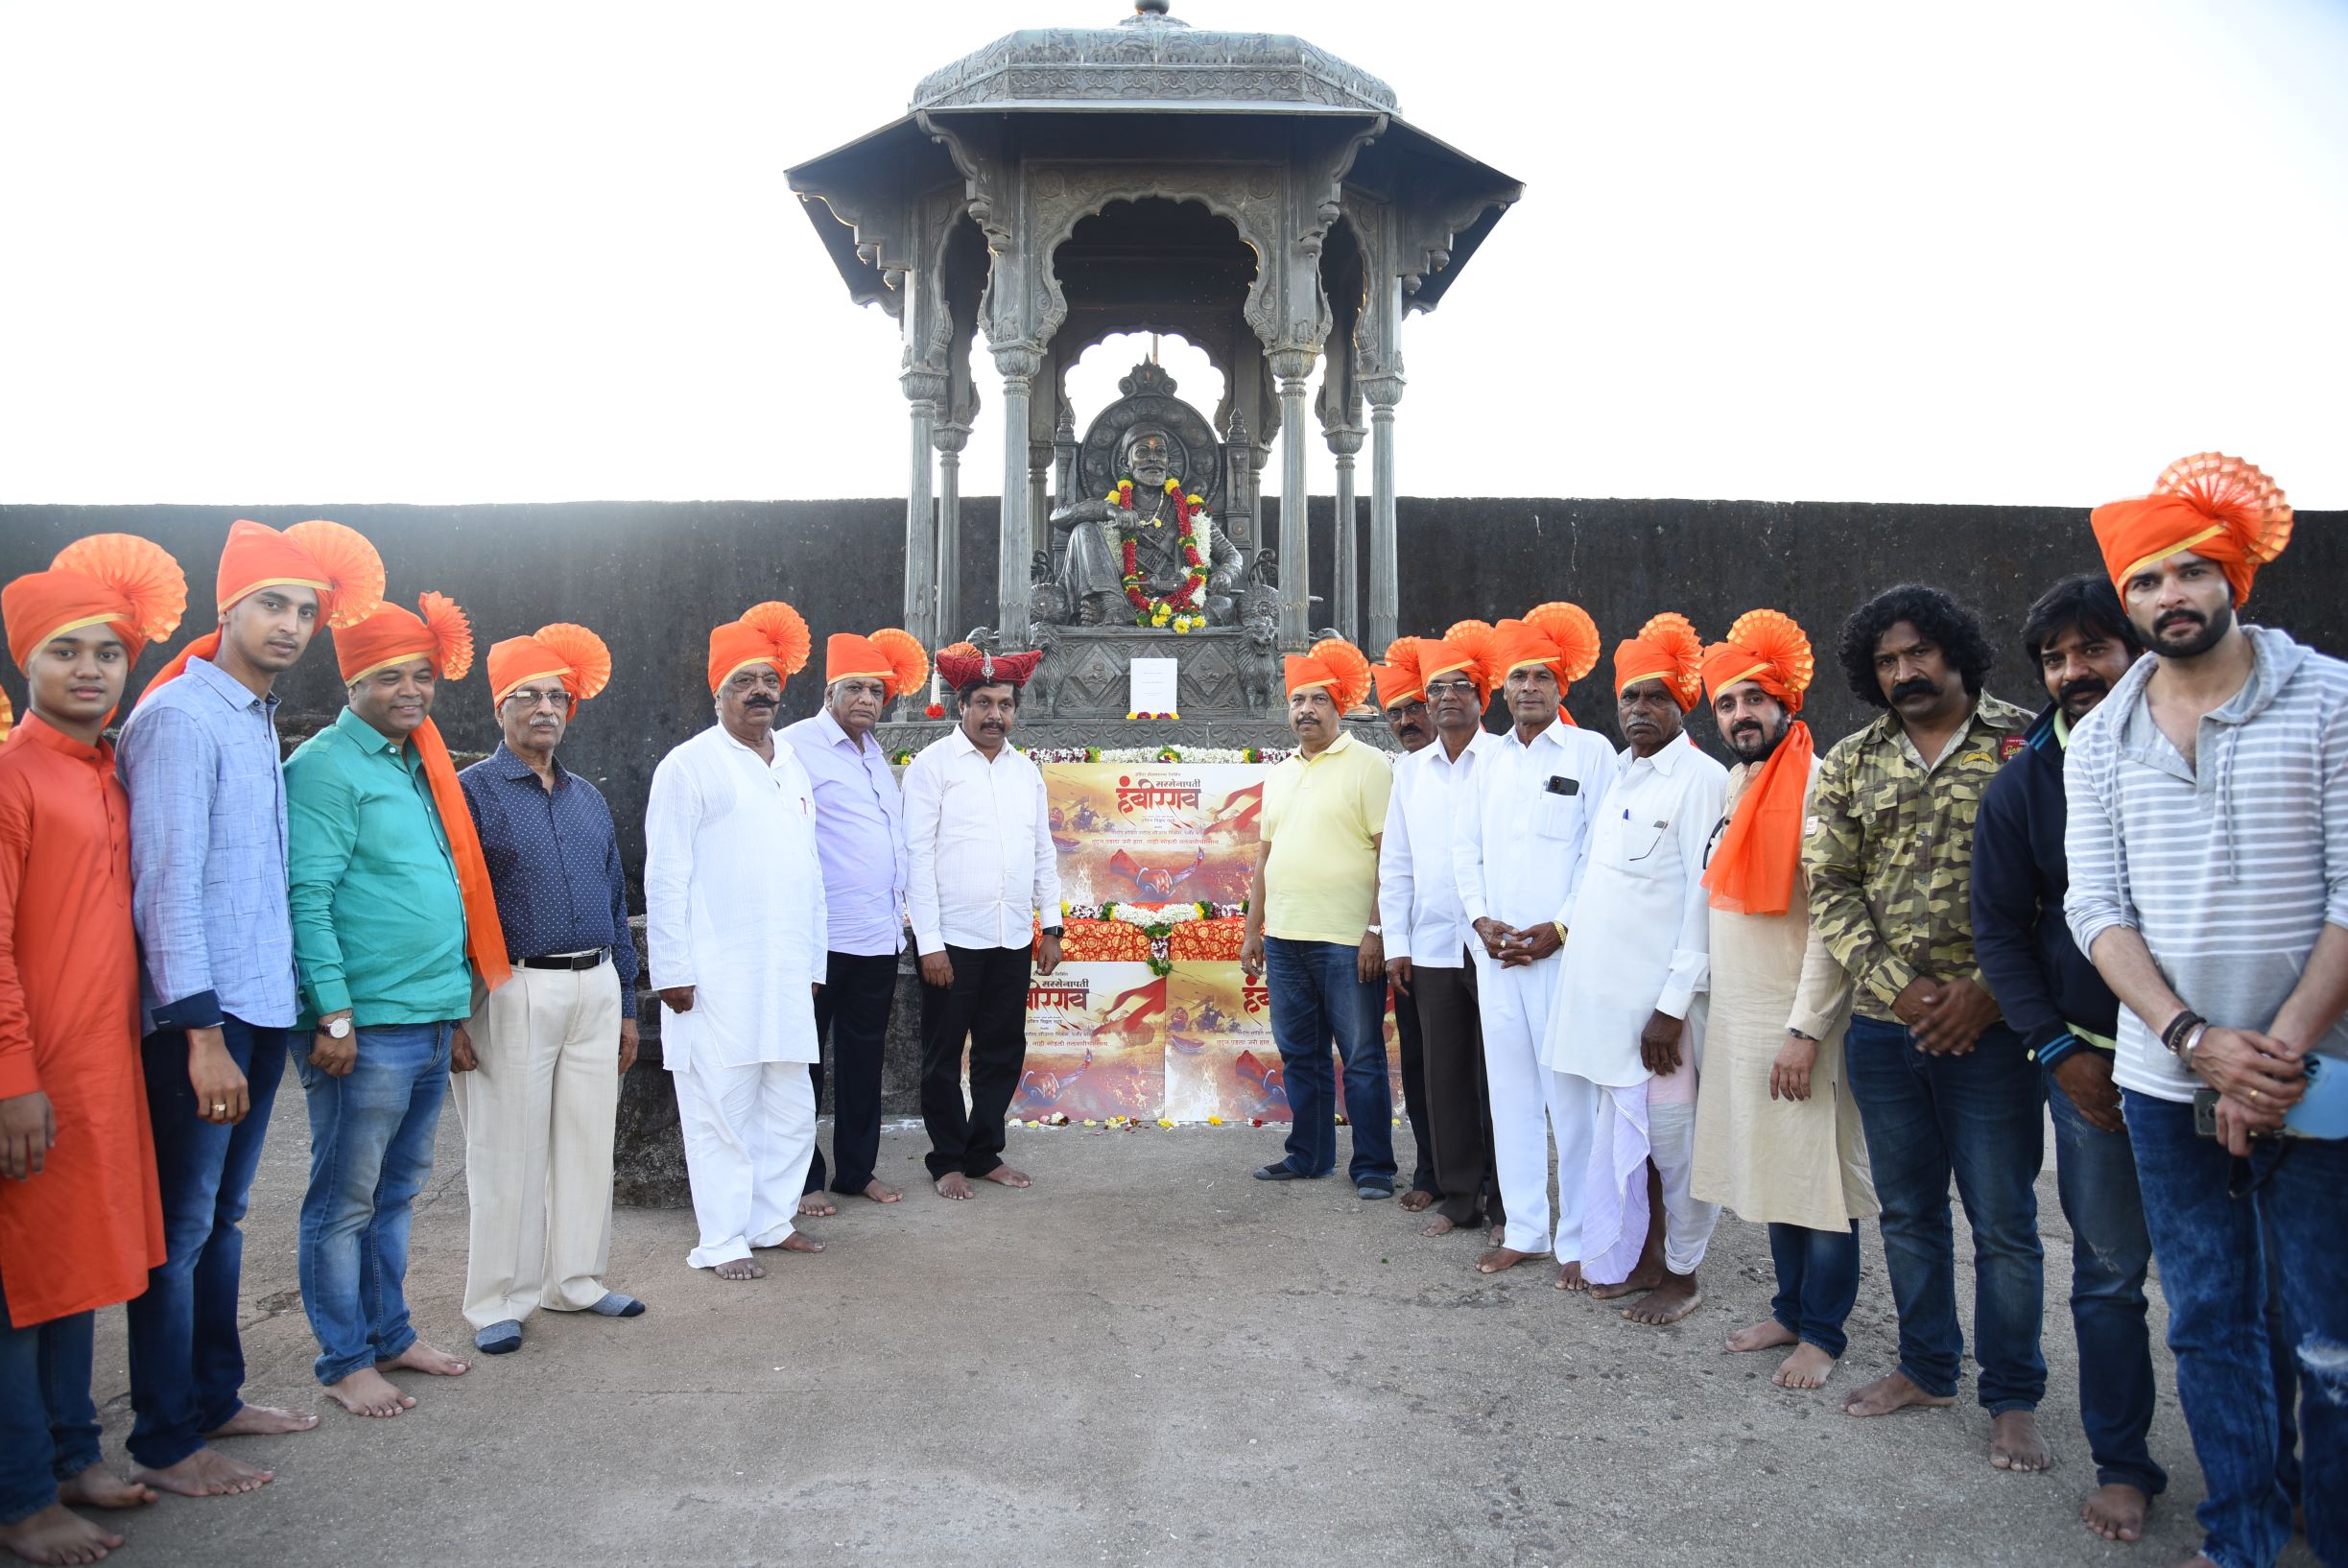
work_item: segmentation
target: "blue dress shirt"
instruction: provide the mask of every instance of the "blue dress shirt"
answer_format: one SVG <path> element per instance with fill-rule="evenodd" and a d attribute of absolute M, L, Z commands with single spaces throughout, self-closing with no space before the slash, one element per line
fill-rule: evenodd
<path fill-rule="evenodd" d="M 825 886 L 829 951 L 855 956 L 885 956 L 903 950 L 908 857 L 899 787 L 885 750 L 868 733 L 861 749 L 826 709 L 786 727 L 782 733 L 812 781 L 816 799 L 818 849 Z"/>
<path fill-rule="evenodd" d="M 225 1013 L 257 1028 L 285 1028 L 296 1022 L 296 970 L 288 897 L 287 800 L 274 718 L 277 699 L 259 697 L 215 665 L 201 657 L 188 659 L 183 676 L 144 698 L 124 726 L 117 744 L 118 771 L 130 800 L 133 916 L 142 954 L 142 999 L 153 1030 L 216 1027 Z"/>
<path fill-rule="evenodd" d="M 458 773 L 478 834 L 509 953 L 515 960 L 609 947 L 621 984 L 623 1019 L 635 1017 L 638 957 L 629 923 L 624 874 L 613 821 L 600 791 L 554 761 L 555 789 L 548 791 L 532 769 L 501 743 L 489 756 Z"/>

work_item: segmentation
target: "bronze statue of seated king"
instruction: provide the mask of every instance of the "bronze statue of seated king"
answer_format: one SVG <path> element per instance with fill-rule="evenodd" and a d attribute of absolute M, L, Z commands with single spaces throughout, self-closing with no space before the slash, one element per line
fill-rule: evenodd
<path fill-rule="evenodd" d="M 1186 488 L 1173 460 L 1174 443 L 1162 426 L 1138 422 L 1125 433 L 1119 448 L 1120 481 L 1106 496 L 1079 501 L 1053 512 L 1053 523 L 1071 525 L 1059 577 L 1066 603 L 1078 626 L 1132 625 L 1179 632 L 1236 624 L 1243 559 L 1237 548 L 1215 527 L 1200 498 Z"/>

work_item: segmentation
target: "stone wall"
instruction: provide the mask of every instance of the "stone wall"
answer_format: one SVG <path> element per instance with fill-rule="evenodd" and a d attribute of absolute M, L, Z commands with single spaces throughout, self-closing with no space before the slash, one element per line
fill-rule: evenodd
<path fill-rule="evenodd" d="M 902 503 L 868 499 L 829 502 L 607 503 L 430 507 L 0 507 L 0 579 L 41 567 L 60 545 L 88 532 L 126 531 L 154 538 L 194 569 L 186 636 L 210 623 L 213 563 L 231 519 L 244 514 L 278 527 L 322 514 L 363 530 L 384 552 L 393 591 L 410 603 L 425 588 L 452 593 L 473 616 L 480 647 L 554 619 L 581 620 L 608 639 L 617 666 L 611 690 L 581 711 L 564 759 L 610 797 L 631 870 L 640 864 L 642 802 L 659 756 L 711 719 L 703 669 L 707 628 L 761 598 L 783 597 L 806 614 L 819 645 L 826 632 L 896 624 L 902 601 Z M 2001 655 L 1991 688 L 2029 706 L 2041 698 L 2012 641 L 2027 604 L 2049 580 L 2099 565 L 2083 511 L 2072 509 L 1731 502 L 1404 498 L 1398 511 L 1402 630 L 1435 633 L 1458 618 L 1512 615 L 1546 598 L 1572 597 L 1591 611 L 1610 645 L 1659 609 L 1679 609 L 1714 637 L 1743 609 L 1766 605 L 1794 614 L 1820 646 L 1822 667 L 1810 715 L 1823 745 L 1864 717 L 1830 664 L 1835 628 L 1865 594 L 1901 580 L 1939 582 L 1981 607 Z M 2348 545 L 2338 513 L 2304 513 L 2285 560 L 2262 578 L 2254 613 L 2332 653 L 2348 653 Z M 327 721 L 342 701 L 330 653 L 318 648 L 282 686 L 289 729 Z M 964 504 L 961 605 L 991 603 L 996 503 L 983 498 Z M 479 674 L 447 693 L 439 717 L 454 749 L 486 751 L 497 738 Z M 1315 624 L 1327 624 L 1332 507 L 1316 503 Z M 1583 725 L 1611 726 L 1605 683 L 1592 678 L 1570 702 Z M 785 692 L 786 716 L 804 717 L 820 700 L 818 679 L 802 677 Z M 21 712 L 22 677 L 9 665 L 0 680 Z M 149 651 L 133 677 L 134 688 L 163 661 L 164 651 Z M 991 616 L 973 607 L 958 617 L 957 633 Z M 1278 503 L 1265 503 L 1269 535 Z"/>

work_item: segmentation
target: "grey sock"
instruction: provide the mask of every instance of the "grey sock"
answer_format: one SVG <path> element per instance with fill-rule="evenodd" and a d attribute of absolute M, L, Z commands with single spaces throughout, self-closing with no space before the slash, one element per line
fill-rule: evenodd
<path fill-rule="evenodd" d="M 476 1347 L 483 1353 L 492 1355 L 510 1353 L 519 1348 L 522 1342 L 522 1325 L 518 1320 L 507 1319 L 489 1325 L 480 1330 L 475 1337 Z"/>
<path fill-rule="evenodd" d="M 636 1298 L 617 1292 L 607 1292 L 587 1309 L 597 1315 L 612 1318 L 629 1318 L 641 1315 L 646 1309 L 645 1304 Z"/>

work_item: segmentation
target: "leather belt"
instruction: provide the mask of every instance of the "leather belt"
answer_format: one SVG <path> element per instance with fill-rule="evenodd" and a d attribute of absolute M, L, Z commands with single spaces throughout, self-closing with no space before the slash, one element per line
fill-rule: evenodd
<path fill-rule="evenodd" d="M 569 955 L 524 958 L 514 961 L 521 967 L 547 970 L 569 971 L 588 970 L 598 967 L 608 960 L 609 949 L 597 949 L 590 952 Z"/>

